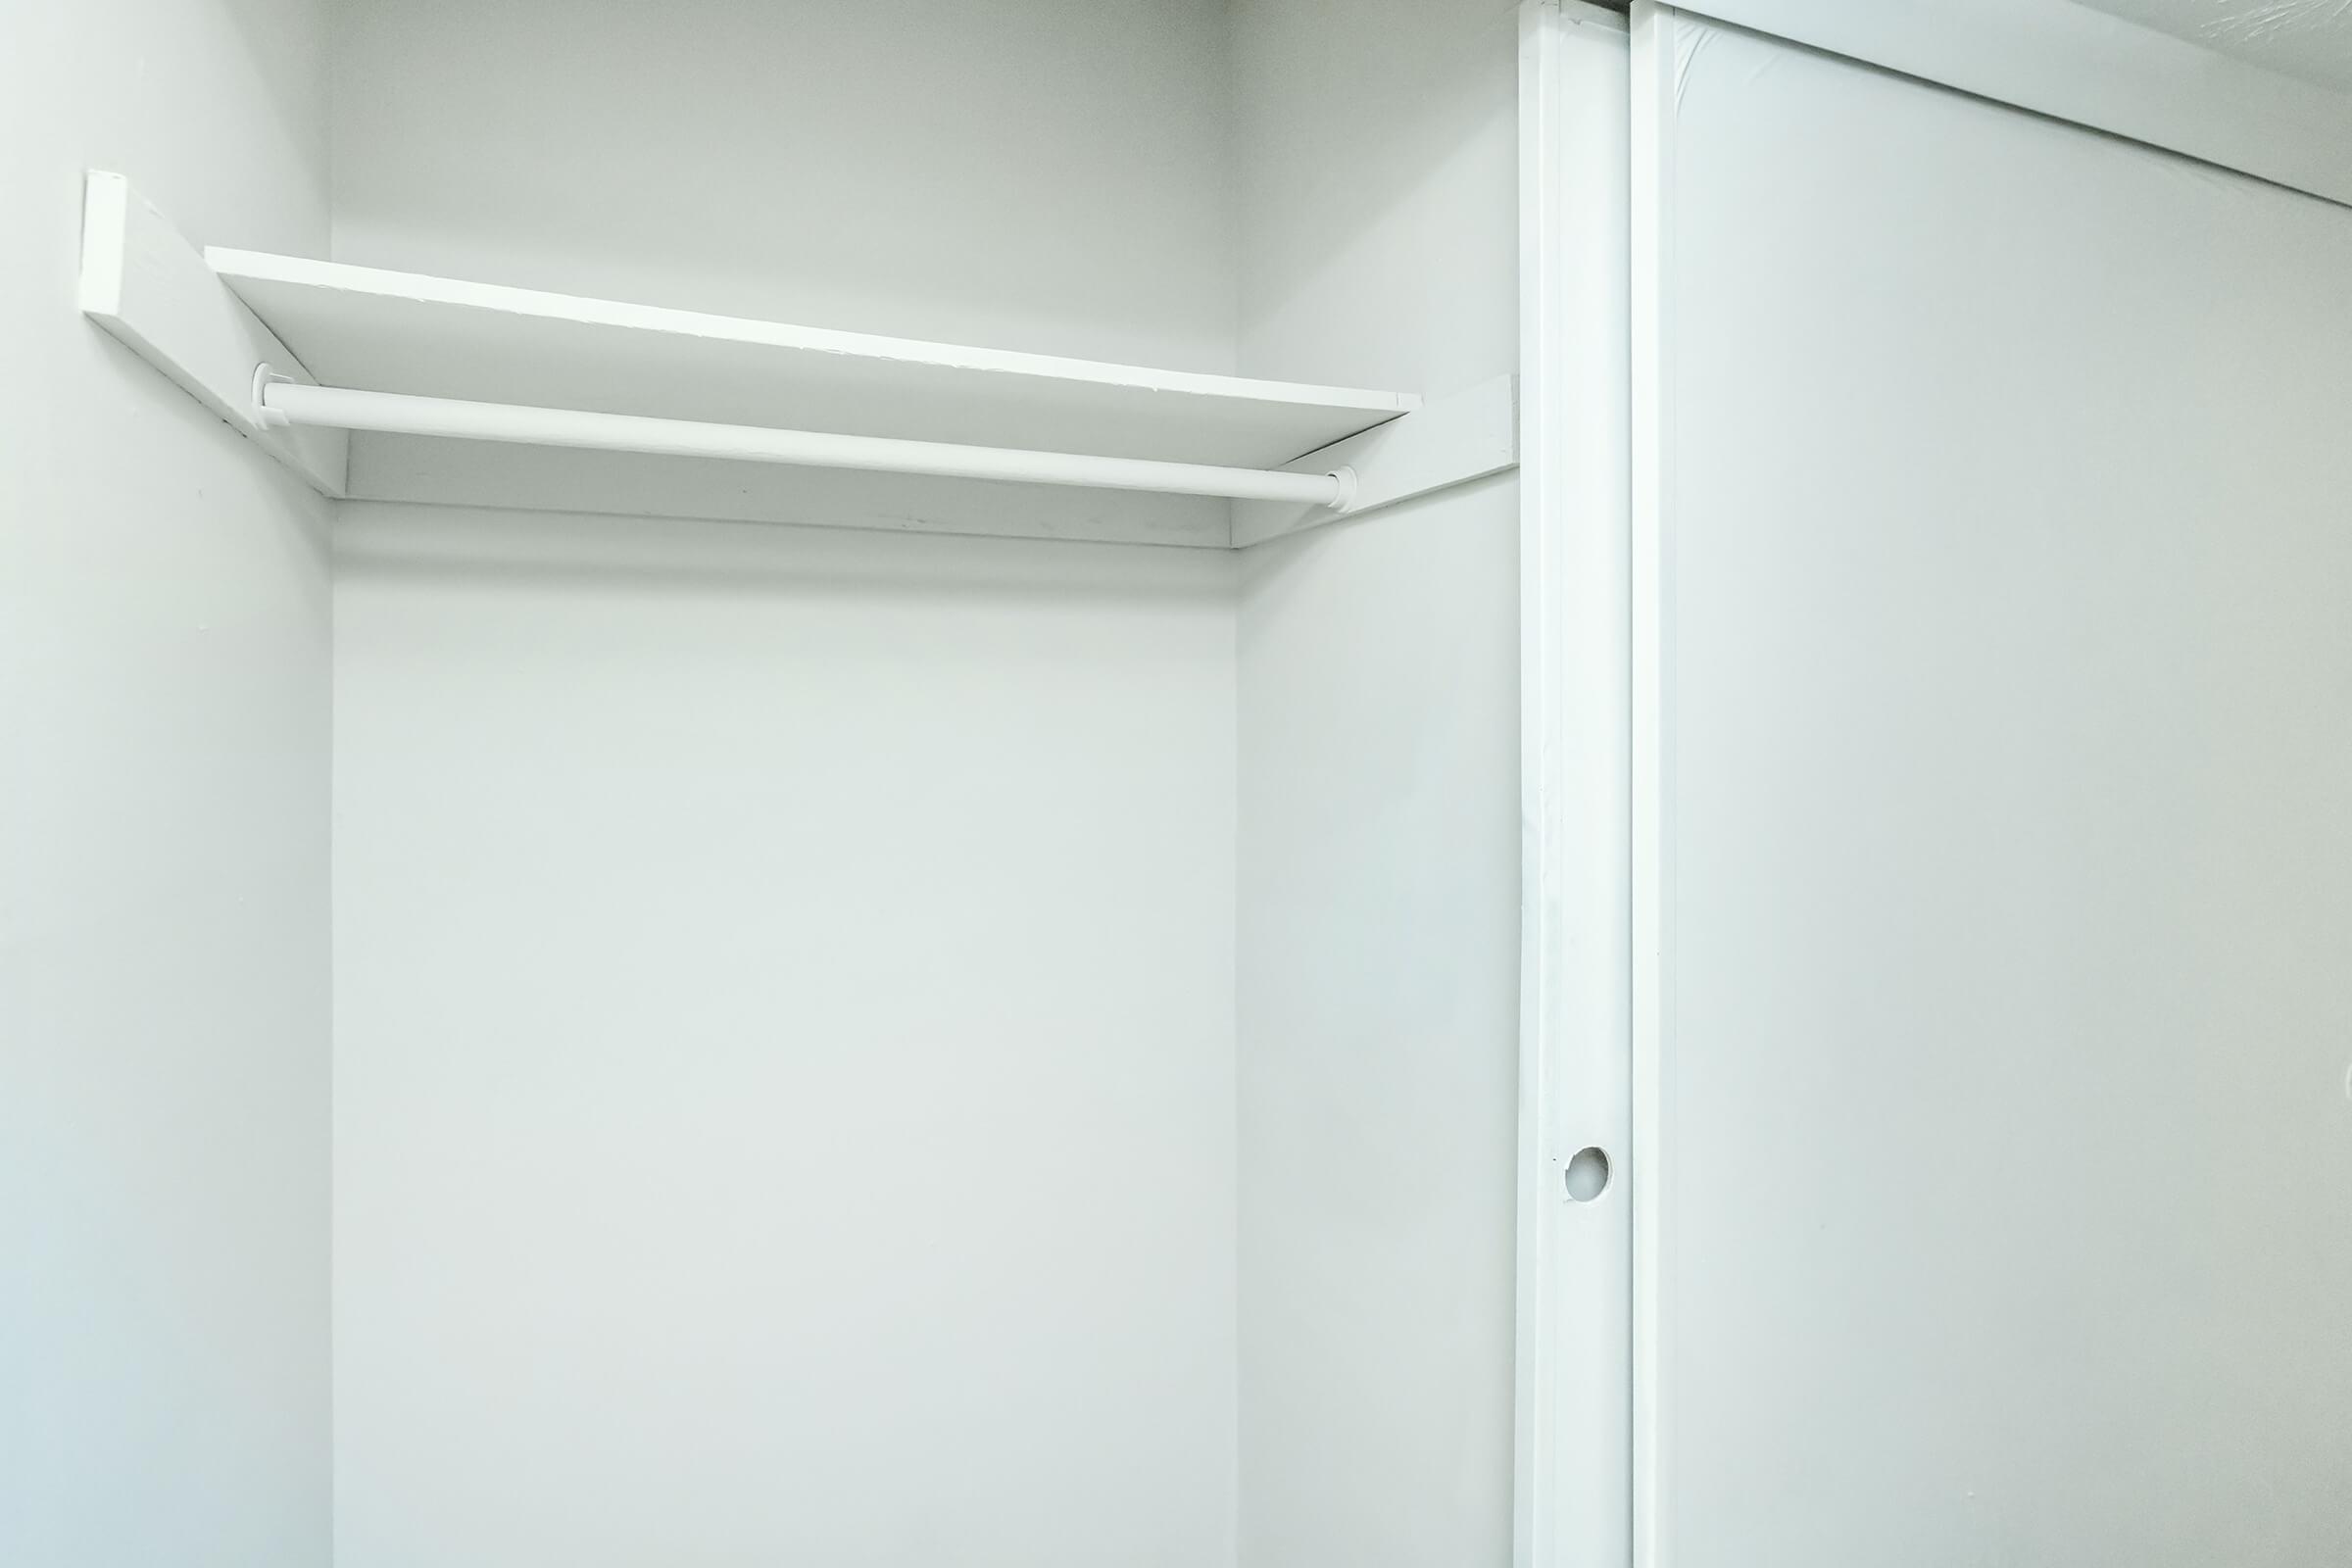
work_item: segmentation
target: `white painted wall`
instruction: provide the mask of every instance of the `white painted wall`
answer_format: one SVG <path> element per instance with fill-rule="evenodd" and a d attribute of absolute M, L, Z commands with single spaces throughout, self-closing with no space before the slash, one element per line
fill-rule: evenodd
<path fill-rule="evenodd" d="M 1233 1449 L 1233 559 L 1225 554 L 353 505 L 340 527 L 336 655 L 338 1561 L 342 1568 L 729 1560 L 848 1564 L 1194 1565 L 1231 1561 Z"/>
<path fill-rule="evenodd" d="M 1226 148 L 1225 21 L 1222 0 L 968 0 L 918 9 L 822 0 L 343 0 L 337 35 L 335 254 L 341 260 L 839 327 L 1215 371 L 1231 369 L 1234 301 Z"/>
<path fill-rule="evenodd" d="M 1234 1556 L 1234 562 L 1227 555 L 351 506 L 338 558 L 337 1023 L 338 1549 L 343 1567 L 750 1558 L 836 1563 L 1220 1564 Z M 862 327 L 1221 369 L 1232 355 L 1220 4 L 993 3 L 926 15 L 832 5 L 353 2 L 337 36 L 336 251 L 342 258 Z"/>
<path fill-rule="evenodd" d="M 1246 553 L 1240 623 L 1240 1560 L 1245 1566 L 1500 1564 L 1510 1557 L 1518 906 L 1517 485 L 1507 476 Z M 1446 392 L 1516 368 L 1516 28 L 1514 7 L 1490 0 L 1388 0 L 1340 8 L 1299 0 L 1238 0 L 1233 10 L 1243 370 Z"/>
<path fill-rule="evenodd" d="M 12 370 L 0 392 L 0 1560 L 19 1568 L 165 1563 L 210 1568 L 320 1568 L 329 1550 L 327 1282 L 327 575 L 323 503 L 74 311 L 80 191 L 86 166 L 124 172 L 196 234 L 306 249 L 325 242 L 324 15 L 300 0 L 89 0 L 11 8 L 0 71 L 0 325 Z"/>

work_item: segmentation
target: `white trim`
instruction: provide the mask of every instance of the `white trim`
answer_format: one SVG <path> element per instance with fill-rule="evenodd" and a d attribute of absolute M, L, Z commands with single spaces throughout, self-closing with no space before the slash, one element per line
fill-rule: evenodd
<path fill-rule="evenodd" d="M 1670 910 L 1667 906 L 1671 846 L 1664 815 L 1672 762 L 1663 716 L 1669 696 L 1667 537 L 1671 516 L 1665 458 L 1672 419 L 1667 288 L 1672 239 L 1670 215 L 1680 22 L 1676 12 L 1651 0 L 1633 0 L 1631 118 L 1632 723 L 1632 1015 L 1634 1195 L 1633 1344 L 1634 1561 L 1641 1568 L 1663 1568 L 1672 1560 L 1670 1521 L 1662 1484 L 1670 1458 L 1668 1361 L 1664 1353 L 1671 1275 L 1663 1217 L 1671 1179 L 1660 1094 L 1669 1030 Z"/>
<path fill-rule="evenodd" d="M 1630 786 L 1627 366 L 1627 43 L 1623 17 L 1572 0 L 1535 0 L 1521 10 L 1521 150 L 1523 876 L 1516 1561 L 1518 1568 L 1624 1568 L 1631 1555 L 1631 1284 L 1629 790 Z M 1573 1201 L 1564 1183 L 1569 1159 L 1586 1146 L 1604 1150 L 1612 1167 L 1609 1185 L 1592 1201 Z"/>
<path fill-rule="evenodd" d="M 1700 0 L 1685 10 L 2228 168 L 2333 201 L 2352 204 L 2352 96 L 2271 71 L 2067 0 L 1971 0 L 1967 5 L 1903 3 L 1899 0 Z"/>

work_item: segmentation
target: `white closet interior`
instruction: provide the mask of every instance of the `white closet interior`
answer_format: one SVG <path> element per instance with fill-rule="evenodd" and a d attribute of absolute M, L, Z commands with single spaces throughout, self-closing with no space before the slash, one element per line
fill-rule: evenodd
<path fill-rule="evenodd" d="M 57 465 L 57 500 L 111 521 L 47 587 L 167 578 L 158 551 L 208 551 L 227 597 L 182 581 L 190 678 L 265 685 L 188 724 L 245 724 L 268 782 L 178 768 L 170 851 L 200 924 L 208 833 L 233 860 L 210 933 L 239 963 L 177 983 L 191 1055 L 145 1091 L 178 1102 L 174 1072 L 270 1080 L 272 1100 L 128 1162 L 135 1184 L 206 1183 L 230 1158 L 295 1207 L 202 1215 L 187 1244 L 215 1261 L 171 1286 L 193 1338 L 229 1344 L 277 1426 L 217 1440 L 247 1476 L 220 1496 L 280 1529 L 238 1561 L 320 1564 L 339 1565 L 698 1562 L 1052 1565 L 1501 1562 L 1511 1544 L 1518 1025 L 1518 7 L 1495 0 L 995 0 L 923 12 L 833 3 L 286 2 L 109 8 L 156 27 L 141 105 L 70 48 L 44 157 L 79 163 L 79 305 L 66 399 L 138 457 Z M 140 1050 L 132 1029 L 60 1063 L 50 1093 L 101 1111 Z M 84 1408 L 82 1439 L 183 1466 L 183 1438 L 125 1434 Z M 303 1279 L 301 1302 L 243 1338 L 253 1291 L 223 1277 Z M 818 444 L 737 456 L 780 428 Z M 138 1540 L 66 1508 L 57 1528 Z"/>
<path fill-rule="evenodd" d="M 339 1562 L 709 1559 L 1033 1564 L 1495 1556 L 1509 1534 L 1515 503 L 1503 477 L 1332 539 L 1254 554 L 782 529 L 391 504 L 346 506 L 336 521 L 336 1497 Z M 1348 22 L 1374 59 L 1345 68 L 1284 8 L 1018 3 L 923 22 L 864 7 L 718 8 L 691 29 L 627 8 L 366 6 L 345 16 L 336 68 L 336 261 L 1159 368 L 1096 376 L 821 350 L 727 361 L 725 340 L 624 325 L 568 354 L 560 313 L 436 309 L 332 271 L 229 258 L 228 276 L 317 376 L 366 388 L 755 423 L 869 415 L 861 433 L 1269 467 L 1514 365 L 1514 21 L 1507 7 L 1386 8 Z M 845 521 L 853 494 L 929 524 L 919 484 L 962 526 L 1126 540 L 1227 519 L 1224 501 L 847 474 L 762 473 L 791 520 Z M 488 482 L 567 496 L 569 453 L 358 435 L 351 462 L 359 492 L 451 500 Z M 1399 255 L 1379 230 L 1433 198 L 1473 228 L 1460 249 Z M 682 479 L 647 511 L 696 511 L 734 466 Z M 1344 163 L 1309 137 L 1368 136 Z M 1438 114 L 1441 132 L 1370 123 Z"/>
<path fill-rule="evenodd" d="M 2352 1281 L 2352 872 L 2345 408 L 2352 407 L 2352 71 L 2282 58 L 2276 30 L 2329 10 L 2167 0 L 983 0 L 912 10 L 838 0 L 90 0 L 19 8 L 0 65 L 0 305 L 25 371 L 0 390 L 0 1563 L 343 1568 L 811 1564 L 832 1568 L 1848 1568 L 2351 1561 L 2352 1350 L 2335 1327 Z"/>

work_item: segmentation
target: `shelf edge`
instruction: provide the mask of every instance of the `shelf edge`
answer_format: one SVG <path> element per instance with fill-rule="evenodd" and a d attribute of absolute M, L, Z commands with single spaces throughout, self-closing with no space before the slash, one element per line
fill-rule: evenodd
<path fill-rule="evenodd" d="M 273 284 L 590 326 L 994 374 L 1243 402 L 1354 411 L 1381 421 L 1410 414 L 1422 404 L 1416 394 L 1237 377 L 880 335 L 646 305 L 225 247 L 207 247 L 204 260 L 229 289 L 245 298 L 241 284 Z"/>

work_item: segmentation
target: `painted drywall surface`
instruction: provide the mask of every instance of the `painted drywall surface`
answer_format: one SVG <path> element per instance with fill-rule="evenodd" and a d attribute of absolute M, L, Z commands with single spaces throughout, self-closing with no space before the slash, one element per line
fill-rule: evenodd
<path fill-rule="evenodd" d="M 1060 1565 L 1230 1563 L 1234 1427 L 1233 557 L 1212 553 L 351 505 L 339 529 L 336 687 L 338 1562 L 342 1568 L 679 1561 Z"/>
<path fill-rule="evenodd" d="M 1404 389 L 1434 397 L 1516 368 L 1516 6 L 1492 0 L 1363 0 L 1341 7 L 1319 0 L 1235 0 L 1230 50 L 1234 74 L 1233 135 L 1241 310 L 1239 373 Z"/>
<path fill-rule="evenodd" d="M 324 242 L 324 15 L 306 3 L 91 0 L 11 8 L 0 72 L 0 322 L 12 370 L 0 395 L 0 1560 L 20 1568 L 165 1562 L 220 1568 L 319 1568 L 329 1550 L 327 1281 L 327 593 L 323 502 L 74 311 L 82 172 L 91 165 L 127 173 L 200 237 L 238 235 L 300 248 Z"/>
<path fill-rule="evenodd" d="M 1514 624 L 1509 480 L 1357 528 L 1340 545 L 1307 536 L 1251 551 L 1242 606 L 1240 941 L 1241 1562 L 1505 1563 L 1510 1544 L 1516 878 L 1514 650 L 1493 647 L 1492 627 Z"/>
<path fill-rule="evenodd" d="M 1233 563 L 1227 557 L 350 508 L 340 688 L 339 1542 L 345 1564 L 742 1556 L 843 1563 L 1226 1563 L 1233 1537 Z M 336 254 L 340 259 L 833 325 L 1222 371 L 1234 355 L 1222 5 L 1216 0 L 996 0 L 924 12 L 820 3 L 352 0 L 337 22 Z"/>
<path fill-rule="evenodd" d="M 335 256 L 341 260 L 846 328 L 1217 371 L 1231 368 L 1234 311 L 1225 157 L 1224 8 L 1220 0 L 969 0 L 918 10 L 827 0 L 345 0 L 337 37 Z"/>
<path fill-rule="evenodd" d="M 1240 1562 L 1250 1568 L 1314 1561 L 1357 1565 L 1501 1564 L 1510 1558 L 1518 910 L 1517 484 L 1506 476 L 1244 554 L 1240 637 Z M 1335 376 L 1439 394 L 1516 368 L 1516 29 L 1512 8 L 1489 3 L 1326 5 L 1251 0 L 1233 9 L 1243 369 L 1251 374 Z"/>
<path fill-rule="evenodd" d="M 2339 426 L 2352 398 L 2352 217 L 2336 206 L 1732 30 L 1684 41 L 1665 287 L 1669 423 L 1664 646 L 1668 932 L 1661 1057 L 1661 1534 L 1672 1568 L 2081 1562 L 2306 1564 L 2352 1558 L 2341 1478 L 2352 1469 L 2351 1244 L 2352 736 L 2352 537 L 2343 526 L 2352 461 Z"/>

